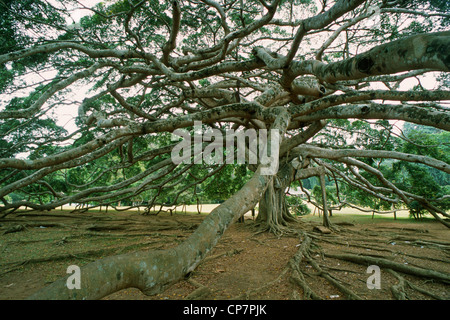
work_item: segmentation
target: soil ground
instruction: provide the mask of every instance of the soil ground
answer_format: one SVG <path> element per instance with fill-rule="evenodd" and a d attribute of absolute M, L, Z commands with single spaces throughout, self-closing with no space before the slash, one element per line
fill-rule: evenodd
<path fill-rule="evenodd" d="M 66 274 L 69 265 L 81 266 L 94 260 L 108 256 L 136 250 L 163 249 L 175 246 L 189 236 L 207 215 L 178 213 L 171 215 L 166 212 L 155 215 L 143 216 L 136 212 L 107 212 L 72 213 L 66 210 L 60 211 L 13 214 L 0 221 L 0 300 L 18 300 L 24 298 Z M 401 298 L 416 300 L 439 299 L 450 299 L 450 282 L 407 274 L 381 267 L 381 289 L 368 289 L 367 280 L 372 274 L 367 272 L 368 263 L 359 264 L 345 260 L 329 257 L 328 254 L 354 254 L 385 259 L 402 265 L 435 270 L 450 277 L 450 252 L 449 229 L 434 220 L 417 221 L 409 219 L 396 219 L 339 214 L 334 214 L 330 221 L 339 229 L 327 234 L 313 231 L 315 227 L 320 225 L 320 217 L 311 215 L 303 217 L 289 227 L 304 231 L 312 241 L 308 256 L 297 262 L 298 270 L 306 285 L 320 298 L 337 300 L 351 298 L 337 283 L 348 289 L 362 299 L 371 300 L 387 300 Z M 255 223 L 250 216 L 243 223 L 236 223 L 227 230 L 217 245 L 208 256 L 189 277 L 168 288 L 165 292 L 154 296 L 146 296 L 137 289 L 126 289 L 104 298 L 105 300 L 240 299 L 265 300 L 282 300 L 311 298 L 306 289 L 293 279 L 293 273 L 289 263 L 306 238 L 295 235 L 286 235 L 278 237 L 270 233 L 256 233 Z"/>

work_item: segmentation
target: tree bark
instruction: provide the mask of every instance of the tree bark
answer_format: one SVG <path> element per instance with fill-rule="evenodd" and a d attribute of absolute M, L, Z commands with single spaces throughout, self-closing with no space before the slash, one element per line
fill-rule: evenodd
<path fill-rule="evenodd" d="M 259 203 L 259 213 L 255 222 L 259 223 L 262 230 L 267 230 L 276 234 L 280 234 L 282 226 L 286 226 L 290 222 L 295 221 L 295 218 L 290 214 L 288 206 L 286 202 L 286 196 L 285 192 L 292 181 L 294 172 L 293 166 L 289 164 L 285 164 L 274 178 L 269 184 Z"/>
<path fill-rule="evenodd" d="M 449 50 L 450 42 L 449 37 L 450 31 L 439 32 L 426 34 L 420 34 L 407 37 L 377 46 L 368 51 L 339 62 L 327 64 L 317 60 L 297 61 L 292 62 L 289 69 L 290 75 L 293 78 L 300 75 L 309 74 L 313 74 L 321 80 L 329 83 L 333 83 L 341 80 L 360 79 L 369 76 L 388 74 L 392 74 L 400 72 L 426 68 L 437 70 L 448 71 L 450 68 Z"/>
<path fill-rule="evenodd" d="M 320 174 L 320 181 L 322 193 L 323 209 L 323 226 L 329 228 L 330 228 L 331 224 L 329 220 L 328 213 L 328 209 L 326 191 L 325 180 L 324 176 L 324 172 Z"/>
<path fill-rule="evenodd" d="M 152 295 L 162 292 L 168 287 L 182 279 L 196 268 L 221 238 L 226 229 L 248 211 L 255 207 L 272 181 L 274 176 L 262 174 L 263 166 L 259 166 L 252 178 L 245 184 L 243 188 L 211 212 L 197 229 L 185 242 L 174 248 L 161 251 L 134 252 L 105 258 L 86 265 L 81 268 L 81 289 L 67 289 L 67 282 L 68 276 L 58 280 L 29 297 L 29 299 L 69 299 L 84 300 L 99 299 L 125 288 L 134 287 L 140 289 L 145 295 Z M 273 129 L 281 130 L 282 137 L 289 124 L 290 117 L 286 111 L 281 108 L 273 124 Z"/>
<path fill-rule="evenodd" d="M 187 274 L 195 269 L 220 239 L 226 229 L 242 215 L 254 207 L 272 179 L 272 176 L 260 175 L 260 167 L 252 178 L 241 190 L 210 213 L 196 231 L 183 243 L 175 248 L 161 251 L 135 252 L 105 258 L 86 265 L 81 268 L 81 289 L 68 289 L 66 283 L 68 276 L 60 279 L 30 296 L 29 299 L 59 299 L 89 300 L 100 299 L 110 294 L 126 288 L 133 287 L 140 289 L 144 294 L 153 295 L 162 292 L 171 285 L 182 279 Z"/>

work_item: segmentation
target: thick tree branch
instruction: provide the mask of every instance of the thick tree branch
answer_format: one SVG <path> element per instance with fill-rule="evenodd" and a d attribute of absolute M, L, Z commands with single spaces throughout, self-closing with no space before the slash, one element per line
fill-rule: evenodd
<path fill-rule="evenodd" d="M 322 81 L 333 83 L 343 80 L 348 80 L 361 79 L 369 76 L 389 74 L 425 68 L 440 71 L 450 71 L 450 31 L 416 35 L 404 38 L 378 46 L 366 52 L 340 62 L 326 64 L 316 60 L 298 61 L 293 61 L 290 66 L 288 79 L 292 79 L 301 75 L 310 74 L 314 75 Z"/>
<path fill-rule="evenodd" d="M 344 149 L 327 149 L 305 144 L 295 148 L 290 152 L 293 154 L 297 154 L 303 157 L 324 158 L 338 160 L 342 158 L 351 157 L 353 158 L 358 157 L 375 158 L 394 159 L 411 162 L 424 164 L 450 174 L 450 164 L 425 156 L 412 154 L 408 154 L 394 151 L 376 150 L 366 150 Z"/>
<path fill-rule="evenodd" d="M 327 119 L 346 119 L 350 118 L 365 119 L 371 119 L 402 120 L 421 125 L 430 126 L 448 131 L 450 131 L 450 116 L 448 112 L 438 111 L 423 108 L 410 105 L 391 105 L 371 103 L 369 104 L 360 104 L 354 105 L 336 106 L 307 115 L 294 118 L 294 120 L 302 122 L 309 122 Z"/>

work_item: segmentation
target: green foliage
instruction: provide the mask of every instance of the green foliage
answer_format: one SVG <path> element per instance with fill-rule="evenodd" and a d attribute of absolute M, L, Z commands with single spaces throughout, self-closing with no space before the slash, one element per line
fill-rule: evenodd
<path fill-rule="evenodd" d="M 54 34 L 57 38 L 58 30 L 65 22 L 61 14 L 45 1 L 37 0 L 24 0 L 20 1 L 14 0 L 2 0 L 0 3 L 0 55 L 24 49 L 32 46 L 41 43 L 43 39 L 43 35 L 49 36 Z M 32 56 L 23 58 L 12 62 L 7 65 L 0 65 L 0 94 L 5 92 L 5 89 L 12 84 L 14 79 L 25 74 L 29 68 L 36 68 L 48 60 L 48 55 L 44 53 L 40 53 Z"/>
<path fill-rule="evenodd" d="M 320 185 L 315 185 L 312 190 L 312 195 L 314 199 L 314 201 L 318 203 L 319 205 L 323 206 L 322 190 Z M 330 204 L 337 204 L 338 202 L 337 198 L 333 189 L 329 187 L 326 187 L 326 194 L 328 206 Z"/>
<path fill-rule="evenodd" d="M 397 6 L 400 7 L 413 10 L 422 10 L 426 9 L 433 12 L 437 12 L 447 14 L 450 10 L 450 5 L 449 1 L 445 0 L 401 0 L 396 3 Z M 440 27 L 447 27 L 450 23 L 450 17 L 445 17 L 439 21 Z"/>
<path fill-rule="evenodd" d="M 300 197 L 296 196 L 286 196 L 286 200 L 287 204 L 294 215 L 301 216 L 310 214 L 311 212 L 310 208 L 303 201 Z"/>
<path fill-rule="evenodd" d="M 34 86 L 27 98 L 15 97 L 2 108 L 7 111 L 29 108 L 51 86 L 96 62 L 108 62 L 108 67 L 77 83 L 90 85 L 90 93 L 94 94 L 107 89 L 107 85 L 125 81 L 140 73 L 131 71 L 132 67 L 147 68 L 150 74 L 135 87 L 118 89 L 127 103 L 150 115 L 156 114 L 167 105 L 176 101 L 188 87 L 212 88 L 219 79 L 231 79 L 242 74 L 246 81 L 263 86 L 279 79 L 277 72 L 251 73 L 235 72 L 176 83 L 160 73 L 142 51 L 159 57 L 162 48 L 167 42 L 173 24 L 172 1 L 135 1 L 125 0 L 100 2 L 77 24 L 66 26 L 71 11 L 51 6 L 54 1 L 40 0 L 0 0 L 0 55 L 57 40 L 71 41 L 83 44 L 86 48 L 132 50 L 138 53 L 138 58 L 91 58 L 83 52 L 71 49 L 33 55 L 0 66 L 0 93 L 15 94 L 17 87 L 28 85 L 20 78 L 33 72 L 39 73 L 51 69 L 56 75 L 53 81 L 43 81 L 44 85 Z M 36 203 L 50 201 L 55 195 L 44 185 L 46 181 L 56 192 L 70 195 L 95 187 L 107 187 L 119 184 L 143 172 L 165 158 L 159 155 L 133 164 L 127 156 L 127 150 L 132 147 L 133 157 L 139 157 L 148 151 L 172 144 L 170 133 L 163 133 L 134 138 L 106 155 L 78 166 L 52 173 L 10 195 L 12 200 L 27 199 Z M 218 166 L 181 165 L 168 174 L 157 179 L 146 189 L 137 195 L 119 195 L 123 188 L 118 188 L 113 199 L 118 202 L 124 196 L 129 203 L 136 199 L 146 202 L 171 203 L 220 202 L 228 198 L 242 187 L 252 174 L 245 165 L 231 164 L 212 174 Z M 430 156 L 449 163 L 449 133 L 414 127 L 405 131 L 412 144 L 393 138 L 390 132 L 391 125 L 386 119 L 372 123 L 362 120 L 330 119 L 327 126 L 313 142 L 318 145 L 346 149 L 391 150 Z M 97 128 L 95 123 L 87 125 L 77 118 L 76 123 L 83 131 L 64 145 L 58 143 L 68 133 L 56 124 L 56 118 L 48 112 L 28 119 L 0 119 L 0 158 L 11 158 L 25 155 L 30 160 L 43 158 L 81 146 L 108 132 L 110 128 Z M 173 56 L 192 55 L 197 58 L 187 65 L 167 63 L 167 67 L 177 73 L 183 73 L 185 69 L 193 73 L 206 68 L 212 69 L 218 67 L 202 59 L 221 58 L 221 53 L 201 52 L 201 48 L 211 48 L 223 40 L 224 30 L 217 10 L 199 1 L 182 1 L 181 26 L 177 41 L 179 46 Z M 432 200 L 449 192 L 449 176 L 437 170 L 418 165 L 389 160 L 363 159 L 359 160 L 380 170 L 399 187 Z M 349 28 L 350 41 L 358 41 L 358 49 L 398 38 L 406 34 L 433 31 L 442 26 L 433 25 L 432 20 L 424 17 L 423 21 L 409 19 L 404 23 L 395 14 L 382 16 L 379 27 L 353 33 L 359 26 Z M 225 63 L 249 58 L 252 46 L 271 38 L 286 38 L 295 35 L 295 29 L 284 25 L 267 24 L 255 30 L 247 37 L 235 34 L 240 44 L 221 60 Z M 258 20 L 266 11 L 259 0 L 232 2 L 224 6 L 231 35 Z M 98 112 L 112 119 L 122 117 L 131 121 L 130 113 L 107 93 L 99 98 L 86 104 L 87 112 Z M 282 0 L 276 17 L 291 22 L 316 10 L 316 0 Z M 187 114 L 195 103 L 199 109 L 206 110 L 208 98 L 219 106 L 230 102 L 225 99 L 209 97 L 203 99 L 183 99 L 184 106 L 179 104 L 158 115 L 160 119 Z M 377 209 L 390 207 L 391 203 L 370 197 L 364 192 L 340 183 L 340 192 L 352 202 Z M 440 12 L 448 12 L 449 6 L 445 0 L 411 1 L 398 1 L 400 7 L 415 10 L 425 7 Z M 324 62 L 341 60 L 353 53 L 344 51 L 338 40 L 332 44 L 329 54 L 324 56 Z M 314 177 L 303 181 L 303 187 L 311 189 L 315 201 L 322 205 L 322 193 Z M 309 210 L 299 197 L 287 197 L 288 202 L 297 214 L 305 214 Z M 334 186 L 327 180 L 327 197 L 331 204 L 338 203 Z M 9 177 L 2 186 L 34 174 L 34 169 Z M 301 52 L 311 38 L 306 36 L 295 59 L 310 59 L 312 51 L 305 55 Z M 63 104 L 66 90 L 53 96 L 41 110 L 60 99 Z M 256 91 L 249 90 L 242 81 L 241 96 L 249 100 Z M 383 186 L 377 178 L 361 171 L 362 176 L 375 186 Z M 290 41 L 278 45 L 275 51 L 282 54 L 289 48 Z M 65 6 L 80 6 L 77 0 L 61 0 Z M 411 203 L 411 212 L 421 212 L 420 203 Z M 443 74 L 440 79 L 444 88 L 448 85 L 448 75 Z M 1 170 L 1 176 L 7 176 L 13 170 Z M 76 106 L 86 97 L 76 96 Z M 329 31 L 346 21 L 340 19 Z M 357 15 L 356 11 L 341 19 L 346 19 Z M 101 196 L 103 192 L 94 192 L 88 196 Z M 216 86 L 224 91 L 237 89 Z M 131 187 L 139 186 L 142 181 L 136 181 Z M 166 180 L 170 187 L 160 187 Z M 137 125 L 147 120 L 139 119 Z M 347 169 L 337 164 L 342 171 Z"/>
<path fill-rule="evenodd" d="M 251 172 L 247 170 L 246 165 L 232 164 L 225 166 L 220 172 L 209 179 L 203 184 L 200 187 L 203 192 L 204 200 L 206 201 L 221 202 L 227 199 L 235 193 L 242 188 L 242 187 L 248 180 L 251 176 Z"/>
<path fill-rule="evenodd" d="M 0 65 L 0 94 L 2 94 L 7 87 L 11 84 L 13 79 L 14 79 L 14 73 L 13 71 L 8 69 L 5 65 Z"/>
<path fill-rule="evenodd" d="M 43 118 L 21 119 L 14 119 L 12 118 L 0 120 L 0 158 L 4 158 L 13 157 L 20 153 L 29 153 L 31 159 L 44 155 L 49 155 L 57 152 L 60 148 L 49 145 L 43 145 L 50 135 L 54 140 L 66 134 L 66 130 L 57 125 L 54 119 L 41 117 Z M 35 97 L 29 97 L 27 98 L 13 98 L 9 104 L 4 109 L 10 111 L 29 107 L 32 103 Z"/>
<path fill-rule="evenodd" d="M 45 1 L 37 0 L 2 0 L 0 3 L 0 54 L 2 54 L 22 49 L 28 46 L 38 39 L 33 35 L 40 34 L 44 34 L 53 28 L 59 26 L 65 22 L 59 12 L 55 10 L 50 4 Z M 34 33 L 27 32 L 32 29 Z"/>
<path fill-rule="evenodd" d="M 439 198 L 447 194 L 450 184 L 450 176 L 439 170 L 420 164 L 412 163 L 401 161 L 394 161 L 391 167 L 384 167 L 384 172 L 386 177 L 391 179 L 394 183 L 399 188 L 423 197 L 431 201 Z M 402 152 L 427 156 L 446 162 L 450 162 L 450 145 L 449 147 L 450 136 L 448 132 L 433 128 L 409 124 L 405 124 L 404 133 L 411 142 L 402 142 L 398 148 Z M 419 217 L 426 213 L 425 208 L 417 201 L 412 201 L 408 206 L 413 217 Z M 445 211 L 450 209 L 449 201 L 442 201 L 435 204 L 437 207 Z"/>
<path fill-rule="evenodd" d="M 341 148 L 351 148 L 375 150 L 393 150 L 395 147 L 395 140 L 391 139 L 390 130 L 392 129 L 392 125 L 387 120 L 379 120 L 375 122 L 370 122 L 362 120 L 332 119 L 327 127 L 321 131 L 320 137 L 322 145 L 332 145 Z"/>

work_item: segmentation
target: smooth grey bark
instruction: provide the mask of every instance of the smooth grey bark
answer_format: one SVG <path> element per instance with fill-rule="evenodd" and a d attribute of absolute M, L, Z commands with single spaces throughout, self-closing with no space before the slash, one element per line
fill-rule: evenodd
<path fill-rule="evenodd" d="M 295 121 L 304 122 L 318 121 L 326 119 L 347 119 L 351 118 L 364 119 L 376 119 L 397 120 L 401 120 L 422 125 L 435 127 L 443 130 L 450 131 L 450 113 L 436 110 L 422 108 L 411 105 L 390 105 L 371 103 L 367 104 L 355 104 L 340 106 L 335 106 L 306 115 L 294 118 Z"/>
<path fill-rule="evenodd" d="M 132 287 L 138 288 L 147 295 L 152 295 L 164 291 L 167 287 L 180 280 L 187 274 L 195 269 L 197 265 L 201 262 L 220 239 L 226 229 L 242 215 L 253 208 L 256 204 L 271 180 L 272 176 L 260 174 L 260 167 L 258 169 L 248 183 L 237 193 L 212 211 L 193 234 L 184 242 L 176 248 L 159 251 L 137 252 L 108 257 L 88 264 L 81 268 L 81 289 L 68 289 L 66 283 L 68 276 L 60 279 L 35 293 L 28 298 L 33 300 L 64 299 L 84 300 L 99 299 L 122 289 Z"/>
<path fill-rule="evenodd" d="M 303 144 L 319 132 L 326 125 L 326 121 L 318 121 L 313 123 L 304 131 L 291 138 L 285 140 L 281 143 L 279 155 L 282 163 L 283 163 L 274 179 L 269 185 L 262 198 L 259 204 L 259 213 L 256 220 L 261 226 L 262 230 L 268 230 L 277 234 L 282 233 L 281 228 L 291 222 L 295 221 L 295 217 L 290 214 L 288 205 L 286 201 L 286 190 L 294 180 L 299 179 L 297 174 L 299 169 L 304 168 L 295 168 L 292 164 L 290 150 L 295 146 Z M 310 168 L 305 171 L 307 172 L 311 171 L 313 175 L 317 175 L 317 170 Z"/>
<path fill-rule="evenodd" d="M 286 196 L 285 192 L 293 180 L 293 176 L 295 171 L 291 164 L 287 163 L 282 166 L 274 178 L 269 184 L 259 203 L 259 212 L 256 221 L 260 226 L 262 230 L 268 230 L 276 234 L 282 233 L 281 228 L 291 222 L 295 221 L 295 218 L 290 214 L 288 206 L 286 202 Z"/>
<path fill-rule="evenodd" d="M 164 291 L 167 287 L 182 279 L 198 265 L 218 242 L 227 228 L 249 210 L 253 209 L 272 180 L 274 176 L 260 174 L 263 167 L 259 166 L 255 173 L 242 189 L 211 212 L 192 235 L 184 242 L 173 249 L 132 253 L 110 257 L 88 264 L 81 268 L 81 289 L 68 289 L 66 283 L 68 276 L 58 280 L 30 296 L 29 299 L 74 299 L 78 300 L 99 299 L 122 289 L 132 287 L 140 289 L 144 294 L 151 295 Z M 289 113 L 279 108 L 279 113 L 273 124 L 273 129 L 280 130 L 282 137 L 289 124 Z"/>
<path fill-rule="evenodd" d="M 360 79 L 370 76 L 388 74 L 392 74 L 400 72 L 426 68 L 434 70 L 450 71 L 450 31 L 416 35 L 404 38 L 381 45 L 377 46 L 366 52 L 345 60 L 338 62 L 327 64 L 317 60 L 299 61 L 293 61 L 289 67 L 289 74 L 291 78 L 306 74 L 313 74 L 322 81 L 333 83 L 342 80 Z"/>
<path fill-rule="evenodd" d="M 47 204 L 39 205 L 28 202 L 8 204 L 4 196 L 33 184 L 42 184 L 41 179 L 58 170 L 80 166 L 107 154 L 127 141 L 129 146 L 128 161 L 133 162 L 132 138 L 160 132 L 169 132 L 192 125 L 195 119 L 212 125 L 223 121 L 234 124 L 264 128 L 275 121 L 280 128 L 287 128 L 289 118 L 283 108 L 294 118 L 289 129 L 298 130 L 310 126 L 301 133 L 295 132 L 293 137 L 284 141 L 280 149 L 281 160 L 292 160 L 292 149 L 318 133 L 327 119 L 344 118 L 373 119 L 398 119 L 450 130 L 449 112 L 421 106 L 376 104 L 365 100 L 424 101 L 441 101 L 450 99 L 449 91 L 401 92 L 373 90 L 368 92 L 342 84 L 330 85 L 342 80 L 369 79 L 374 76 L 412 70 L 430 70 L 449 71 L 449 32 L 416 35 L 381 45 L 348 59 L 328 64 L 319 61 L 323 52 L 343 30 L 370 15 L 367 6 L 350 14 L 365 0 L 339 0 L 316 15 L 293 23 L 297 29 L 285 57 L 261 47 L 253 48 L 254 57 L 238 59 L 242 53 L 248 53 L 251 48 L 246 37 L 266 25 L 290 22 L 273 19 L 281 0 L 259 1 L 264 8 L 254 22 L 240 28 L 229 28 L 226 15 L 235 10 L 234 5 L 227 9 L 213 0 L 201 1 L 218 13 L 224 36 L 218 33 L 213 46 L 200 48 L 185 47 L 176 53 L 177 38 L 181 28 L 181 13 L 183 2 L 172 1 L 172 20 L 168 25 L 167 39 L 160 52 L 151 47 L 143 48 L 140 43 L 145 34 L 135 34 L 130 24 L 137 6 L 146 5 L 143 0 L 129 11 L 124 22 L 125 32 L 120 37 L 136 44 L 138 50 L 101 49 L 80 38 L 80 43 L 63 41 L 38 46 L 0 56 L 0 65 L 42 53 L 65 54 L 70 59 L 80 55 L 92 62 L 90 66 L 61 80 L 56 78 L 29 108 L 1 111 L 0 119 L 37 117 L 45 104 L 78 80 L 95 81 L 101 67 L 120 75 L 105 85 L 106 89 L 83 101 L 79 108 L 79 119 L 88 127 L 94 126 L 108 133 L 67 151 L 32 160 L 0 159 L 0 169 L 37 170 L 24 177 L 3 186 L 0 190 L 0 197 L 5 204 L 0 210 L 17 209 L 21 203 L 37 209 L 49 209 L 69 200 L 107 200 L 130 191 L 141 192 L 152 179 L 145 173 L 107 187 L 95 187 Z M 295 175 L 290 163 L 285 165 L 274 179 L 256 173 L 248 185 L 212 213 L 188 241 L 176 248 L 162 252 L 156 251 L 112 257 L 86 266 L 83 270 L 84 288 L 80 291 L 66 291 L 63 279 L 34 296 L 48 298 L 97 298 L 126 287 L 134 286 L 149 294 L 157 293 L 193 270 L 219 239 L 229 225 L 262 198 L 260 220 L 274 227 L 285 224 L 289 219 L 284 192 L 291 180 L 307 174 L 316 174 L 320 176 L 324 206 L 324 225 L 329 225 L 323 170 L 314 168 L 300 168 Z M 121 88 L 149 89 L 154 80 L 166 87 L 170 103 L 163 102 L 149 111 L 119 93 Z M 298 61 L 294 60 L 303 38 L 312 30 L 330 31 L 341 25 L 320 48 L 316 60 Z M 122 106 L 109 114 L 106 109 L 97 110 L 92 103 L 109 94 Z M 381 198 L 380 191 L 395 190 L 384 178 L 374 171 L 385 184 L 386 189 L 368 184 L 353 184 Z M 223 77 L 237 85 L 221 87 L 224 83 L 218 82 L 201 88 L 196 86 L 195 81 Z M 328 88 L 340 88 L 351 92 L 324 97 L 323 82 L 328 82 Z M 247 73 L 258 72 L 264 77 L 269 69 L 276 76 L 269 81 L 255 81 Z M 448 165 L 421 158 L 415 160 L 443 168 L 448 172 Z M 189 114 L 171 116 L 172 108 L 181 108 Z M 337 161 L 358 165 L 340 153 Z M 181 105 L 202 101 L 201 109 Z M 249 89 L 258 95 L 253 101 L 247 101 Z M 130 186 L 139 178 L 145 179 L 137 189 Z M 315 84 L 305 81 L 304 75 L 314 75 Z M 311 96 L 314 101 L 299 99 L 298 94 Z M 108 194 L 89 196 L 90 191 L 101 191 Z M 111 38 L 112 43 L 105 43 L 104 48 L 112 47 L 117 39 Z M 396 190 L 405 199 L 410 196 L 404 191 Z M 318 152 L 316 160 L 329 156 Z M 238 84 L 245 88 L 240 94 Z"/>
<path fill-rule="evenodd" d="M 337 160 L 342 158 L 351 157 L 381 158 L 386 158 L 418 163 L 421 163 L 450 174 L 450 165 L 443 161 L 425 156 L 392 151 L 378 150 L 365 150 L 343 149 L 329 149 L 321 148 L 316 146 L 304 144 L 292 149 L 291 152 L 294 155 L 299 155 L 303 157 L 317 157 Z"/>
<path fill-rule="evenodd" d="M 323 173 L 319 175 L 322 194 L 323 210 L 323 226 L 324 226 L 330 229 L 331 225 L 328 215 L 328 208 L 326 192 L 326 187 L 325 182 L 324 173 Z"/>

